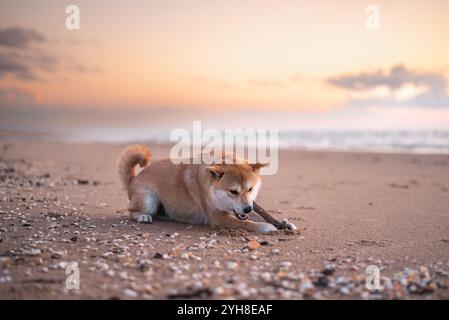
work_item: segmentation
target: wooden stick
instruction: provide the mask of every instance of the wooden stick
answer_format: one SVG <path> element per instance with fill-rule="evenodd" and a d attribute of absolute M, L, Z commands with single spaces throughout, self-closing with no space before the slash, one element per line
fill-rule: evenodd
<path fill-rule="evenodd" d="M 275 226 L 278 230 L 285 229 L 290 229 L 288 225 L 288 223 L 282 222 L 278 220 L 272 216 L 255 202 L 253 202 L 253 210 L 267 222 Z"/>

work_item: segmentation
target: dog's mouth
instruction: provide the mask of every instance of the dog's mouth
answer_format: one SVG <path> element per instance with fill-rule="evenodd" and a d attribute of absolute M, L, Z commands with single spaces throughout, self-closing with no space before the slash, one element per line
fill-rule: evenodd
<path fill-rule="evenodd" d="M 246 220 L 248 218 L 248 214 L 245 213 L 241 214 L 237 213 L 233 208 L 233 211 L 237 218 L 241 220 Z"/>

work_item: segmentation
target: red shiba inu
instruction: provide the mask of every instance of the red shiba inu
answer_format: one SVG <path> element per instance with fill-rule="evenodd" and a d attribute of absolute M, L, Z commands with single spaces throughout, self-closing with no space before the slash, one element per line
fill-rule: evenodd
<path fill-rule="evenodd" d="M 255 222 L 247 219 L 248 215 L 253 209 L 253 203 L 256 198 L 261 186 L 261 178 L 259 174 L 259 169 L 266 165 L 261 163 L 249 164 L 246 160 L 230 164 L 175 164 L 169 159 L 149 164 L 151 153 L 145 145 L 133 145 L 126 149 L 120 158 L 118 168 L 120 179 L 129 196 L 129 204 L 128 208 L 131 218 L 139 222 L 151 223 L 155 214 L 165 214 L 170 220 L 193 224 L 204 224 L 220 228 L 234 228 L 266 233 L 277 230 L 272 224 L 264 222 Z M 134 167 L 138 164 L 145 168 L 136 176 Z"/>

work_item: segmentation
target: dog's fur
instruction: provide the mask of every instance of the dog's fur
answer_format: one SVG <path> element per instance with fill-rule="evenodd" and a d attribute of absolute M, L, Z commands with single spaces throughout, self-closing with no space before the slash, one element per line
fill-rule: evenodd
<path fill-rule="evenodd" d="M 148 165 L 151 155 L 149 149 L 143 145 L 133 145 L 125 150 L 120 158 L 118 168 L 120 179 L 129 196 L 129 204 L 128 208 L 131 218 L 140 222 L 151 223 L 155 214 L 165 214 L 170 220 L 193 224 L 205 224 L 219 228 L 235 228 L 258 232 L 269 232 L 277 230 L 272 224 L 247 220 L 247 216 L 250 210 L 261 186 L 261 179 L 259 175 L 259 169 L 265 165 L 258 163 L 253 164 L 243 161 L 236 164 L 216 164 L 212 165 L 200 164 L 182 164 L 176 165 L 167 159 Z M 138 164 L 145 168 L 136 176 L 134 167 Z"/>

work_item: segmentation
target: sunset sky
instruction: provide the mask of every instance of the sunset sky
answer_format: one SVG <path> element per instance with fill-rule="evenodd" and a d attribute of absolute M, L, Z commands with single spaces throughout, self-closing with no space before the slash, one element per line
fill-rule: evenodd
<path fill-rule="evenodd" d="M 195 1 L 19 1 L 0 2 L 0 104 L 2 119 L 0 128 L 14 123 L 25 126 L 41 114 L 62 115 L 66 112 L 81 122 L 92 109 L 104 119 L 107 113 L 131 111 L 138 117 L 143 111 L 156 121 L 175 117 L 170 110 L 192 120 L 204 114 L 225 113 L 231 123 L 235 113 L 264 118 L 260 125 L 296 127 L 350 127 L 355 123 L 363 127 L 449 128 L 449 1 L 442 0 L 388 1 Z M 65 26 L 65 7 L 74 3 L 80 7 L 80 30 L 68 30 Z M 380 31 L 366 28 L 366 7 L 373 4 L 380 8 Z"/>

